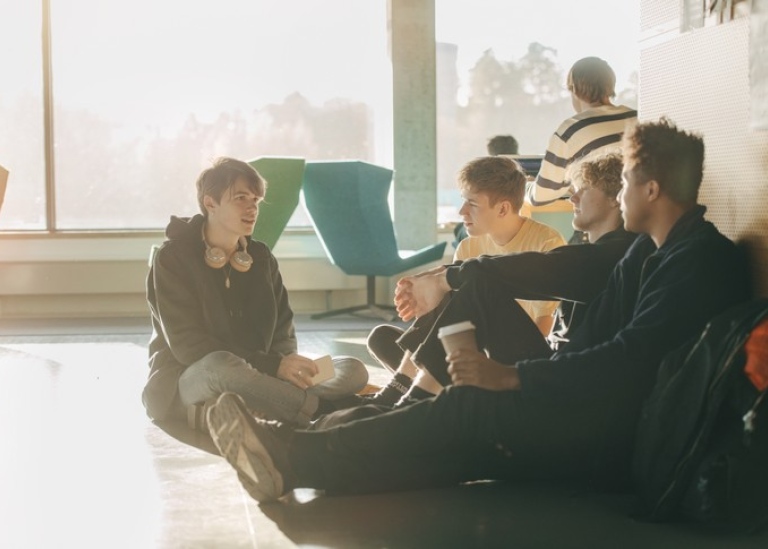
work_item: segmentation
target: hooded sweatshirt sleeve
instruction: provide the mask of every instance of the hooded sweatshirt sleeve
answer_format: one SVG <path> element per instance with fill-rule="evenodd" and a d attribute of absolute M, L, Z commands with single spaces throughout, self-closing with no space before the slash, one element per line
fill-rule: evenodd
<path fill-rule="evenodd" d="M 611 272 L 636 236 L 622 231 L 615 231 L 594 244 L 570 245 L 561 246 L 546 252 L 526 252 L 497 256 L 483 256 L 448 266 L 446 276 L 450 286 L 456 290 L 467 281 L 482 277 L 494 280 L 514 289 L 516 298 L 532 300 L 561 300 L 585 303 L 592 299 L 605 288 Z"/>
<path fill-rule="evenodd" d="M 274 329 L 269 352 L 255 351 L 248 354 L 247 359 L 254 367 L 265 373 L 276 375 L 282 357 L 297 352 L 297 341 L 293 319 L 293 313 L 289 303 L 288 293 L 283 283 L 276 258 L 270 253 L 269 260 L 270 283 L 276 306 L 276 312 L 274 320 Z"/>
<path fill-rule="evenodd" d="M 523 361 L 518 366 L 522 389 L 530 393 L 545 391 L 551 395 L 573 396 L 580 391 L 587 395 L 624 383 L 634 384 L 640 387 L 653 382 L 656 367 L 663 356 L 688 338 L 700 333 L 707 321 L 720 311 L 746 298 L 746 273 L 740 253 L 731 242 L 718 235 L 713 237 L 691 238 L 658 253 L 647 254 L 651 243 L 648 237 L 639 239 L 613 274 L 607 288 L 590 306 L 584 323 L 572 341 L 550 359 Z M 606 338 L 604 334 L 611 331 L 615 335 Z M 589 347 L 589 342 L 602 341 Z"/>

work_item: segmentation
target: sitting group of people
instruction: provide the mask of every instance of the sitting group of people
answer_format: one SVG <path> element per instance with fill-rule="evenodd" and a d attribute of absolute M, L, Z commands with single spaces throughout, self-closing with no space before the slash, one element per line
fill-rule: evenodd
<path fill-rule="evenodd" d="M 578 115 L 556 132 L 539 177 L 527 192 L 524 172 L 513 159 L 491 156 L 471 160 L 458 175 L 464 202 L 461 212 L 469 236 L 458 246 L 453 263 L 398 280 L 394 300 L 400 318 L 413 323 L 405 330 L 381 325 L 367 339 L 372 356 L 393 372 L 391 382 L 373 395 L 357 395 L 367 382 L 366 365 L 352 357 L 334 357 L 335 378 L 313 385 L 316 364 L 298 353 L 293 315 L 275 258 L 264 244 L 250 239 L 267 183 L 247 164 L 227 157 L 202 173 L 196 185 L 201 213 L 190 218 L 172 218 L 146 284 L 153 324 L 149 378 L 142 396 L 148 413 L 154 420 L 183 419 L 207 431 L 250 495 L 258 501 L 271 501 L 296 488 L 316 488 L 336 495 L 446 486 L 473 480 L 568 479 L 616 489 L 627 487 L 636 426 L 643 401 L 652 389 L 661 358 L 701 331 L 710 318 L 748 297 L 748 273 L 743 254 L 704 217 L 706 209 L 697 202 L 703 172 L 704 140 L 664 119 L 623 127 L 627 112 L 586 94 L 581 71 L 575 65 L 568 78 Z M 539 184 L 553 192 L 570 191 L 574 228 L 586 234 L 587 244 L 567 244 L 557 232 L 519 214 L 525 193 L 534 198 Z M 445 352 L 438 337 L 439 328 L 468 320 L 475 326 L 477 347 Z M 610 137 L 584 137 L 614 115 L 622 122 L 610 127 Z M 605 97 L 612 85 L 586 89 Z"/>

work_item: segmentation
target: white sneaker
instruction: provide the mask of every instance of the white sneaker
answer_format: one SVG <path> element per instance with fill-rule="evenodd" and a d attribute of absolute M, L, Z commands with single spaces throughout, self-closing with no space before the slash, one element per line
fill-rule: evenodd
<path fill-rule="evenodd" d="M 221 454 L 238 473 L 238 477 L 242 485 L 252 498 L 259 502 L 273 501 L 285 494 L 283 476 L 276 466 L 267 446 L 277 455 L 281 455 L 280 443 L 267 425 L 262 425 L 248 411 L 241 397 L 233 393 L 223 393 L 207 412 L 207 422 L 212 439 Z"/>

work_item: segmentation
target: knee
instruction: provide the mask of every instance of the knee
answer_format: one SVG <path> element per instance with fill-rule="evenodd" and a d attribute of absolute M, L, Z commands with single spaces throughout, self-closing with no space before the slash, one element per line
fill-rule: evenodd
<path fill-rule="evenodd" d="M 338 376 L 343 377 L 352 392 L 356 392 L 362 389 L 367 384 L 369 377 L 368 372 L 363 362 L 356 358 L 348 356 L 341 356 L 333 358 L 334 366 Z"/>
<path fill-rule="evenodd" d="M 224 367 L 241 367 L 247 364 L 244 359 L 228 351 L 213 351 L 192 365 L 207 369 L 216 369 Z"/>
<path fill-rule="evenodd" d="M 377 361 L 392 371 L 397 369 L 403 356 L 403 351 L 399 346 L 397 342 L 398 338 L 403 335 L 404 331 L 397 327 L 389 325 L 379 325 L 372 330 L 367 338 L 366 345 L 369 352 Z"/>
<path fill-rule="evenodd" d="M 204 385 L 210 391 L 217 392 L 221 392 L 221 382 L 222 376 L 226 376 L 226 372 L 230 371 L 237 368 L 249 368 L 248 364 L 240 357 L 228 351 L 215 351 L 206 355 L 202 358 L 190 365 L 182 374 L 179 381 L 180 387 L 189 386 L 199 386 Z"/>
<path fill-rule="evenodd" d="M 375 346 L 381 344 L 394 343 L 403 333 L 405 331 L 398 327 L 390 325 L 379 325 L 372 329 L 367 339 L 367 344 Z"/>

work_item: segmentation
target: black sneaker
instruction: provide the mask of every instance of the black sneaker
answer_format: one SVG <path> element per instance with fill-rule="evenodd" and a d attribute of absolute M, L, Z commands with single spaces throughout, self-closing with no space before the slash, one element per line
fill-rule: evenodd
<path fill-rule="evenodd" d="M 259 502 L 273 501 L 286 493 L 284 474 L 287 470 L 286 443 L 280 440 L 275 430 L 277 424 L 254 418 L 247 409 L 241 397 L 233 393 L 223 393 L 207 412 L 207 421 L 212 439 L 221 454 L 238 473 L 238 477 L 242 485 L 252 498 Z"/>

